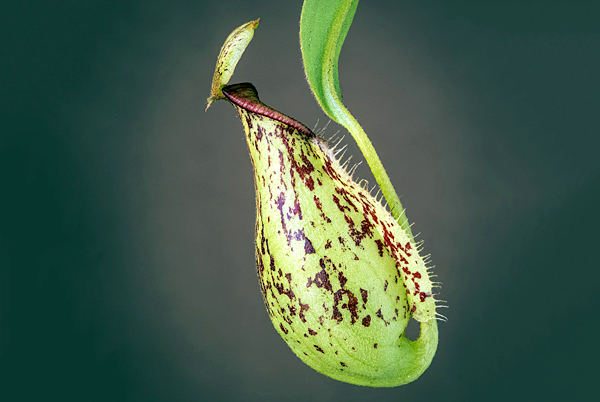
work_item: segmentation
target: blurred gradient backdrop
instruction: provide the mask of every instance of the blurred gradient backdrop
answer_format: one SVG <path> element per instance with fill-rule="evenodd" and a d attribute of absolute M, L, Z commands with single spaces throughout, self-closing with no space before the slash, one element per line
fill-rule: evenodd
<path fill-rule="evenodd" d="M 596 1 L 361 1 L 341 55 L 340 75 L 345 103 L 370 135 L 432 260 L 443 286 L 440 298 L 449 302 L 448 323 L 440 323 L 440 347 L 431 367 L 417 382 L 395 389 L 368 389 L 337 382 L 318 374 L 295 357 L 272 327 L 262 300 L 255 272 L 253 243 L 254 213 L 253 177 L 242 128 L 232 107 L 221 101 L 204 113 L 217 54 L 226 36 L 240 24 L 261 17 L 261 23 L 231 82 L 253 82 L 265 103 L 311 126 L 328 122 L 314 100 L 304 79 L 298 40 L 301 1 L 265 1 L 109 0 L 44 2 L 25 0 L 1 5 L 0 158 L 2 180 L 0 250 L 0 401 L 473 401 L 578 400 L 598 391 L 598 294 L 600 250 L 600 3 Z M 363 160 L 349 135 L 345 136 L 355 161 Z M 369 179 L 369 170 L 362 164 L 357 176 Z M 342 129 L 332 122 L 328 134 Z"/>

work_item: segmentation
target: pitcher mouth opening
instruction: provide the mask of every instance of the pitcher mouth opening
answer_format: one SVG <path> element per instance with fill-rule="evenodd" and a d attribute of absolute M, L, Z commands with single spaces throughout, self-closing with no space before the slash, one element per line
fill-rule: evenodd
<path fill-rule="evenodd" d="M 231 102 L 240 107 L 251 112 L 270 118 L 288 125 L 296 129 L 307 137 L 311 138 L 316 136 L 309 128 L 300 122 L 264 104 L 259 98 L 258 93 L 253 84 L 249 83 L 240 83 L 229 85 L 222 88 L 222 92 Z"/>

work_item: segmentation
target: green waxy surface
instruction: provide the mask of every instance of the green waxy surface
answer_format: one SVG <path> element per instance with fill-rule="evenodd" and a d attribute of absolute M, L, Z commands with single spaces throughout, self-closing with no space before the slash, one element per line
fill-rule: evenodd
<path fill-rule="evenodd" d="M 318 103 L 327 115 L 339 123 L 344 124 L 344 116 L 341 90 L 338 75 L 338 62 L 341 49 L 354 17 L 359 0 L 305 0 L 303 4 L 300 25 L 300 39 L 303 62 L 307 79 Z"/>
<path fill-rule="evenodd" d="M 264 105 L 251 84 L 238 84 L 224 87 L 222 92 L 234 105 L 243 124 L 254 172 L 256 195 L 256 255 L 258 276 L 266 307 L 274 326 L 296 355 L 316 370 L 335 379 L 360 385 L 385 387 L 400 385 L 414 380 L 428 367 L 437 347 L 437 328 L 435 320 L 435 305 L 431 290 L 432 285 L 423 260 L 413 246 L 407 234 L 387 210 L 366 190 L 356 184 L 338 162 L 329 146 L 302 124 Z M 421 337 L 416 341 L 410 341 L 403 334 L 410 316 L 421 322 Z"/>

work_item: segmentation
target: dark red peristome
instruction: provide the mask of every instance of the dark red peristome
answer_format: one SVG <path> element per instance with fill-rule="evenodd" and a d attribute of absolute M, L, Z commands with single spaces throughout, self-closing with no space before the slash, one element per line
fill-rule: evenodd
<path fill-rule="evenodd" d="M 309 137 L 314 137 L 315 135 L 308 127 L 294 119 L 277 111 L 266 105 L 259 99 L 256 88 L 250 83 L 240 83 L 226 86 L 222 90 L 223 94 L 232 102 L 242 108 L 257 114 L 265 116 L 281 122 L 291 126 Z"/>

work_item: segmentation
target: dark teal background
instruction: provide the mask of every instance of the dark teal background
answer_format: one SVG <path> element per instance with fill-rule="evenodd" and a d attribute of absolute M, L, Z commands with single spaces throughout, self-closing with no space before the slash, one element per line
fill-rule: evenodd
<path fill-rule="evenodd" d="M 253 243 L 254 205 L 252 174 L 242 129 L 233 109 L 223 101 L 203 113 L 216 58 L 225 37 L 240 24 L 261 16 L 261 23 L 231 82 L 253 81 L 264 102 L 312 127 L 320 119 L 319 128 L 327 122 L 304 81 L 297 35 L 301 1 L 24 1 L 2 4 L 0 15 L 0 170 L 2 177 L 0 233 L 0 401 L 60 400 L 65 401 L 545 401 L 578 400 L 597 392 L 600 235 L 600 3 L 596 1 L 361 1 L 341 56 L 340 75 L 344 100 L 369 134 L 400 195 L 443 284 L 440 298 L 448 301 L 448 323 L 440 323 L 440 347 L 432 365 L 417 382 L 395 389 L 367 389 L 333 381 L 313 371 L 294 356 L 272 327 L 262 301 L 255 273 Z M 355 161 L 362 159 L 347 135 Z M 361 165 L 357 175 L 368 178 L 368 169 Z M 331 123 L 329 134 L 340 129 Z"/>

